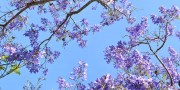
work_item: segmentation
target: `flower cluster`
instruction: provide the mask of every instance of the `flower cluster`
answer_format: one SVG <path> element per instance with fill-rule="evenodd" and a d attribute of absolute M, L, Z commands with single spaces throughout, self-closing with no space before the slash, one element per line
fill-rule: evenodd
<path fill-rule="evenodd" d="M 11 32 L 13 30 L 22 30 L 22 28 L 26 25 L 28 18 L 27 16 L 19 16 L 16 18 L 11 22 L 7 25 L 7 29 L 11 29 L 9 31 Z M 11 15 L 11 14 L 8 16 L 12 17 L 15 15 Z"/>
<path fill-rule="evenodd" d="M 69 75 L 71 75 L 70 79 L 73 80 L 82 80 L 83 81 L 87 79 L 87 63 L 83 62 L 84 61 L 79 61 L 79 64 L 78 62 L 79 66 L 78 67 L 74 67 L 73 69 L 73 73 L 72 71 L 71 74 Z"/>
<path fill-rule="evenodd" d="M 180 79 L 180 74 L 178 73 L 179 69 L 175 65 L 179 63 L 179 55 L 172 47 L 168 47 L 168 50 L 170 57 L 164 57 L 160 58 L 164 64 L 168 68 L 166 69 L 160 65 L 156 65 L 152 63 L 153 58 L 151 58 L 151 53 L 143 53 L 138 50 L 133 48 L 139 42 L 143 39 L 145 41 L 147 40 L 146 44 L 154 40 L 153 38 L 151 41 L 150 37 L 143 37 L 148 31 L 148 21 L 147 17 L 142 17 L 141 22 L 125 29 L 129 35 L 130 41 L 128 42 L 123 41 L 119 41 L 116 46 L 110 46 L 106 48 L 104 52 L 105 54 L 105 59 L 108 64 L 112 62 L 115 68 L 119 70 L 116 78 L 114 78 L 109 74 L 104 75 L 93 82 L 89 83 L 87 87 L 81 82 L 87 79 L 87 64 L 82 61 L 79 62 L 79 66 L 73 68 L 73 72 L 71 72 L 70 79 L 76 83 L 69 83 L 64 79 L 62 77 L 58 78 L 59 89 L 70 89 L 74 88 L 78 90 L 85 90 L 86 88 L 89 90 L 108 90 L 113 89 L 111 90 L 126 89 L 136 90 L 159 89 L 173 89 L 177 86 L 174 87 L 167 81 L 171 79 L 168 75 L 166 71 L 168 70 L 170 74 L 175 85 L 179 85 Z M 102 13 L 101 16 L 103 19 L 100 24 L 97 24 L 90 26 L 88 20 L 83 18 L 80 22 L 73 22 L 73 26 L 72 30 L 67 30 L 67 25 L 71 22 L 66 21 L 64 25 L 57 30 L 49 30 L 52 32 L 56 31 L 54 35 L 58 40 L 62 40 L 65 47 L 69 40 L 76 40 L 81 47 L 85 47 L 87 41 L 82 38 L 86 36 L 91 32 L 99 32 L 102 26 L 113 24 L 114 22 L 126 17 L 128 21 L 128 23 L 132 24 L 135 22 L 135 18 L 131 17 L 131 11 L 132 7 L 131 3 L 127 3 L 127 0 L 121 0 L 121 6 L 115 6 L 115 8 L 109 10 Z M 172 21 L 179 16 L 179 10 L 176 6 L 172 6 L 169 10 L 162 7 L 159 8 L 161 16 L 151 15 L 151 19 L 154 24 L 159 25 L 162 29 L 166 31 L 165 35 L 173 35 L 173 31 L 175 27 L 172 25 L 171 21 Z M 42 68 L 38 59 L 40 56 L 46 58 L 50 63 L 54 62 L 53 60 L 57 58 L 60 54 L 58 51 L 52 52 L 50 47 L 45 47 L 42 51 L 38 51 L 34 49 L 30 51 L 26 51 L 30 57 L 28 58 L 27 67 L 30 71 L 35 73 L 39 71 L 40 68 Z M 64 10 L 68 10 L 67 3 L 70 3 L 70 1 L 58 0 L 56 4 L 52 3 L 49 7 L 49 11 L 55 20 L 55 25 L 61 25 L 65 19 L 59 19 L 59 13 L 57 12 Z M 25 32 L 25 36 L 29 36 L 32 47 L 38 47 L 37 41 L 38 35 L 39 30 L 43 31 L 47 31 L 46 27 L 41 27 L 37 25 L 36 28 Z M 3 49 L 11 55 L 14 55 L 19 50 L 14 47 L 6 45 L 7 46 Z M 49 20 L 45 18 L 41 18 L 41 22 L 43 26 L 49 26 L 52 24 Z M 108 7 L 114 4 L 105 0 L 103 2 L 107 3 Z M 44 11 L 45 12 L 47 11 L 41 5 L 40 12 Z M 71 12 L 81 7 L 79 3 L 79 6 L 75 6 L 76 9 L 71 9 Z M 48 69 L 45 69 L 44 72 L 45 76 L 48 71 Z M 179 39 L 179 31 L 175 34 Z M 161 39 L 165 39 L 163 35 Z M 61 7 L 59 9 L 58 5 Z M 158 39 L 161 37 L 159 35 Z M 35 32 L 32 30 L 36 30 Z"/>
<path fill-rule="evenodd" d="M 114 80 L 110 74 L 105 74 L 107 75 L 103 75 L 102 77 L 97 79 L 96 81 L 89 83 L 89 86 L 88 90 L 108 90 L 115 89 L 114 84 Z"/>
<path fill-rule="evenodd" d="M 25 1 L 19 0 L 11 0 L 10 3 L 11 6 L 15 6 L 16 8 L 20 8 L 24 7 L 27 3 L 34 1 L 32 0 L 23 0 Z"/>
<path fill-rule="evenodd" d="M 0 44 L 0 69 L 3 72 L 0 78 L 1 78 L 13 72 L 20 74 L 19 68 L 23 66 L 27 67 L 31 73 L 37 73 L 41 70 L 43 70 L 43 74 L 47 76 L 48 70 L 44 64 L 48 62 L 51 63 L 60 56 L 60 51 L 52 51 L 52 48 L 48 46 L 48 44 L 54 36 L 57 41 L 62 41 L 62 45 L 64 46 L 68 45 L 68 42 L 75 39 L 79 46 L 83 48 L 86 46 L 87 42 L 88 41 L 83 38 L 91 33 L 100 32 L 102 27 L 111 25 L 120 20 L 125 18 L 128 23 L 132 25 L 136 21 L 135 17 L 132 17 L 132 13 L 135 9 L 133 5 L 127 0 L 11 0 L 9 5 L 16 9 L 8 11 L 0 17 L 1 26 L 0 39 L 1 39 Z M 87 79 L 87 63 L 80 61 L 78 67 L 74 67 L 72 72 L 70 74 L 70 78 L 74 83 L 69 83 L 65 81 L 62 77 L 58 78 L 59 89 L 72 89 L 85 90 L 86 88 L 89 90 L 119 90 L 117 89 L 141 90 L 158 89 L 156 90 L 172 89 L 176 88 L 180 83 L 179 63 L 180 61 L 179 53 L 174 49 L 172 47 L 168 47 L 169 57 L 160 57 L 158 52 L 164 47 L 169 36 L 173 36 L 175 27 L 172 22 L 180 16 L 180 9 L 176 6 L 172 6 L 169 10 L 164 7 L 162 6 L 158 8 L 161 15 L 157 15 L 153 14 L 150 17 L 152 23 L 158 26 L 159 30 L 155 31 L 151 36 L 151 33 L 148 29 L 148 18 L 143 16 L 141 22 L 134 25 L 126 28 L 127 34 L 128 32 L 129 41 L 119 41 L 116 46 L 113 45 L 106 48 L 104 52 L 105 54 L 105 59 L 108 64 L 112 62 L 114 66 L 114 68 L 118 70 L 117 78 L 114 78 L 109 74 L 104 75 L 93 82 L 89 83 L 86 87 L 82 82 Z M 94 2 L 96 2 L 96 9 L 98 4 L 104 7 L 100 15 L 102 19 L 99 24 L 90 25 L 88 20 L 84 18 L 80 20 L 74 20 L 73 15 L 78 14 Z M 17 43 L 12 37 L 9 41 L 9 36 L 13 35 L 14 31 L 19 31 L 24 28 L 24 36 L 30 40 L 29 46 L 27 47 Z M 42 15 L 40 19 L 38 24 L 34 24 L 37 22 L 28 22 L 28 13 L 22 13 L 32 11 L 30 10 L 35 10 L 38 15 Z M 142 44 L 149 46 L 150 51 L 142 52 L 135 47 Z M 29 88 L 33 90 L 37 88 L 31 83 L 28 83 L 29 86 L 24 86 L 24 90 L 29 90 Z M 48 33 L 47 39 L 41 40 L 40 38 L 41 33 Z M 153 60 L 152 55 L 159 61 L 161 65 L 156 65 L 151 61 Z M 180 39 L 180 33 L 178 30 L 175 35 Z M 157 43 L 157 48 L 152 46 L 155 40 Z M 44 15 L 50 18 L 42 17 Z M 41 88 L 39 86 L 37 89 Z"/>
<path fill-rule="evenodd" d="M 14 66 L 18 63 L 19 66 L 26 66 L 31 73 L 36 73 L 40 71 L 38 70 L 43 70 L 44 75 L 47 75 L 48 70 L 43 63 L 47 61 L 52 64 L 56 58 L 57 59 L 60 55 L 60 51 L 52 51 L 48 44 L 53 37 L 56 37 L 56 41 L 63 41 L 62 45 L 64 46 L 68 45 L 69 41 L 76 40 L 79 46 L 83 48 L 86 47 L 87 41 L 83 38 L 91 33 L 100 32 L 103 26 L 112 24 L 116 21 L 125 18 L 127 19 L 129 23 L 132 23 L 136 20 L 131 16 L 132 10 L 133 12 L 133 7 L 131 3 L 125 0 L 121 0 L 117 2 L 110 0 L 106 0 L 98 1 L 94 0 L 90 1 L 82 0 L 53 0 L 55 1 L 49 0 L 10 0 L 9 5 L 15 9 L 0 17 L 2 22 L 6 24 L 1 24 L 1 28 L 2 32 L 0 32 L 1 38 L 3 42 L 1 42 L 1 48 L 3 52 L 0 54 L 0 58 L 7 62 L 0 62 L 1 65 L 5 65 L 7 64 L 11 67 L 10 65 Z M 101 15 L 103 20 L 98 24 L 90 25 L 87 19 L 84 18 L 80 20 L 73 20 L 72 16 L 78 13 L 87 7 L 86 5 L 89 5 L 93 2 L 99 3 L 96 5 L 100 5 L 105 8 Z M 30 42 L 26 44 L 29 46 L 20 45 L 14 40 L 15 36 L 9 43 L 9 41 L 6 42 L 7 37 L 11 36 L 16 30 L 19 31 L 23 29 L 24 31 L 24 36 L 28 38 Z M 29 12 L 33 10 L 37 12 L 37 17 L 39 17 L 38 15 L 42 15 L 40 18 L 39 23 L 33 22 L 29 22 L 30 16 L 25 12 Z M 43 40 L 41 38 L 41 33 L 48 33 L 49 36 Z M 53 18 L 42 17 L 45 15 L 50 16 Z M 83 87 L 83 85 L 79 84 L 79 87 Z M 73 28 L 68 29 L 72 26 Z M 44 60 L 39 61 L 43 58 Z M 10 70 L 13 68 L 9 68 Z"/>
<path fill-rule="evenodd" d="M 133 73 L 137 75 L 146 75 L 151 73 L 151 69 L 152 63 L 151 64 L 149 55 L 144 54 L 143 56 L 138 50 L 133 50 L 131 51 L 127 49 L 130 49 L 126 46 L 126 42 L 119 41 L 117 46 L 111 46 L 105 49 L 107 50 L 104 51 L 105 55 L 105 59 L 107 60 L 107 63 L 113 62 L 113 64 L 116 69 L 120 68 L 124 70 L 132 70 Z"/>
<path fill-rule="evenodd" d="M 73 86 L 73 84 L 70 84 L 65 81 L 66 80 L 61 77 L 59 77 L 57 82 L 59 85 L 59 89 L 61 90 L 67 88 L 69 88 Z"/>
<path fill-rule="evenodd" d="M 157 89 L 164 89 L 166 88 L 173 89 L 178 87 L 172 85 L 173 82 L 177 86 L 180 81 L 179 76 L 180 78 L 179 69 L 179 53 L 175 51 L 172 47 L 168 47 L 168 50 L 170 57 L 165 57 L 159 58 L 159 57 L 156 52 L 158 52 L 163 46 L 163 44 L 154 51 L 153 50 L 151 46 L 151 41 L 162 41 L 162 43 L 165 43 L 167 38 L 168 38 L 168 35 L 173 35 L 174 26 L 172 25 L 172 21 L 179 16 L 179 9 L 175 6 L 173 6 L 169 9 L 165 9 L 164 7 L 160 7 L 159 9 L 162 15 L 161 16 L 151 15 L 152 22 L 160 26 L 160 30 L 164 30 L 167 32 L 163 32 L 162 36 L 157 34 L 153 34 L 152 36 L 147 33 L 151 32 L 147 29 L 148 25 L 147 18 L 143 16 L 141 23 L 139 23 L 133 26 L 127 28 L 126 30 L 129 34 L 130 41 L 128 42 L 119 41 L 117 45 L 115 46 L 110 46 L 106 48 L 104 52 L 105 54 L 105 59 L 107 63 L 113 62 L 113 64 L 116 69 L 120 69 L 119 73 L 125 73 L 125 76 L 121 75 L 122 80 L 121 78 L 120 82 L 121 89 L 123 88 L 136 90 Z M 138 45 L 142 45 L 140 44 L 145 44 L 150 47 L 150 52 L 152 52 L 157 58 L 161 62 L 161 64 L 165 66 L 156 65 L 152 62 L 153 58 L 151 58 L 151 53 L 150 55 L 149 51 L 142 53 L 139 51 L 133 49 Z M 179 37 L 179 34 L 177 30 L 176 36 Z M 162 83 L 162 82 L 166 82 L 168 83 Z M 156 39 L 160 39 L 161 40 L 156 40 Z M 171 82 L 166 81 L 170 80 Z M 161 79 L 158 78 L 161 77 Z"/>
<path fill-rule="evenodd" d="M 0 54 L 1 60 L 4 62 L 1 62 L 1 65 L 8 63 L 12 63 L 8 65 L 14 65 L 14 64 L 19 62 L 20 63 L 25 64 L 28 69 L 29 69 L 31 73 L 36 73 L 41 69 L 43 68 L 39 60 L 42 58 L 45 58 L 46 59 L 51 63 L 56 59 L 59 57 L 60 53 L 61 52 L 56 51 L 52 52 L 48 47 L 45 49 L 40 51 L 36 49 L 30 50 L 25 49 L 22 45 L 10 43 L 7 43 L 3 45 L 2 48 L 4 52 Z"/>
<path fill-rule="evenodd" d="M 126 28 L 126 31 L 130 33 L 130 37 L 131 35 L 133 39 L 137 39 L 138 38 L 144 34 L 148 26 L 147 17 L 142 17 L 142 19 L 141 23 L 138 24 L 132 27 L 130 27 Z"/>
<path fill-rule="evenodd" d="M 173 6 L 169 9 L 164 8 L 166 7 L 161 6 L 159 9 L 159 10 L 162 15 L 161 16 L 151 15 L 151 18 L 154 24 L 162 24 L 166 22 L 168 22 L 168 20 L 169 18 L 174 19 L 178 17 L 180 13 L 180 9 L 178 7 L 174 6 Z"/>
<path fill-rule="evenodd" d="M 59 89 L 61 90 L 62 89 L 73 88 L 73 87 L 78 90 L 85 90 L 86 87 L 83 83 L 82 85 L 82 81 L 85 81 L 87 78 L 87 63 L 83 62 L 84 61 L 79 61 L 78 65 L 79 63 L 79 66 L 78 67 L 74 67 L 73 69 L 73 73 L 72 71 L 70 75 L 70 80 L 72 80 L 76 83 L 75 84 L 71 84 L 66 82 L 65 79 L 64 79 L 61 77 L 59 78 L 57 82 L 58 82 L 59 86 Z"/>
<path fill-rule="evenodd" d="M 176 31 L 176 36 L 180 41 L 180 31 L 179 31 L 177 33 Z"/>
<path fill-rule="evenodd" d="M 124 18 L 126 18 L 128 22 L 129 23 L 131 24 L 135 22 L 136 20 L 135 18 L 131 16 L 131 14 L 133 10 L 133 5 L 129 2 L 126 0 L 121 0 L 118 2 L 113 1 L 115 2 L 112 1 L 114 0 L 104 0 L 105 3 L 110 4 L 109 7 L 110 7 L 110 5 L 114 8 L 112 9 L 111 9 L 102 13 L 101 16 L 103 20 L 101 21 L 101 25 L 104 26 L 113 24 L 115 21 L 118 21 Z"/>
<path fill-rule="evenodd" d="M 39 35 L 39 31 L 38 30 L 30 29 L 31 30 L 25 32 L 27 33 L 23 34 L 28 37 L 29 37 L 31 46 L 34 48 L 37 48 L 39 44 L 37 41 Z"/>
<path fill-rule="evenodd" d="M 164 33 L 164 29 L 166 33 L 164 34 L 166 35 L 173 35 L 174 29 L 175 26 L 172 25 L 172 21 L 179 17 L 180 13 L 180 9 L 176 6 L 172 6 L 170 9 L 166 9 L 166 8 L 162 6 L 160 7 L 159 8 L 159 12 L 162 14 L 158 16 L 154 14 L 151 15 L 151 18 L 152 22 L 160 27 L 161 30 L 162 28 Z"/>

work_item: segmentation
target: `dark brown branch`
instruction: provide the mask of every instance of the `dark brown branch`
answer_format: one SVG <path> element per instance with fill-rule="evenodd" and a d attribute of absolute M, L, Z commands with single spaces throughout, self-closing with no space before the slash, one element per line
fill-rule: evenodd
<path fill-rule="evenodd" d="M 157 49 L 156 49 L 155 53 L 157 53 L 165 44 L 167 40 L 168 36 L 168 26 L 170 22 L 175 18 L 173 17 L 171 17 L 167 22 L 165 26 L 165 33 L 164 37 L 165 35 L 164 40 L 161 46 Z"/>
<path fill-rule="evenodd" d="M 54 34 L 63 26 L 68 19 L 69 18 L 73 15 L 77 14 L 83 10 L 87 7 L 92 3 L 96 1 L 97 2 L 99 3 L 106 8 L 109 8 L 110 10 L 110 7 L 100 0 L 91 0 L 89 1 L 79 9 L 76 11 L 68 13 L 65 18 L 63 22 L 58 26 L 56 30 L 54 30 L 52 34 L 51 33 L 50 37 L 44 40 L 40 43 L 39 47 L 40 49 L 40 47 L 43 43 L 47 41 L 48 42 L 49 42 Z M 127 17 L 123 12 L 119 12 L 122 14 L 126 16 L 127 19 Z"/>
<path fill-rule="evenodd" d="M 170 78 L 170 83 L 172 87 L 174 83 L 173 82 L 172 76 L 167 68 L 164 64 L 159 57 L 156 52 L 155 53 L 151 46 L 149 42 L 147 40 L 148 44 L 150 50 L 155 56 L 164 68 L 169 76 Z"/>
<path fill-rule="evenodd" d="M 41 1 L 26 3 L 28 4 L 17 13 L 9 20 L 4 24 L 3 23 L 3 27 L 2 31 L 4 34 L 4 30 L 6 26 L 18 16 L 27 9 L 32 6 L 33 6 L 46 3 L 51 1 L 55 1 L 53 0 L 41 0 Z"/>
<path fill-rule="evenodd" d="M 165 44 L 167 40 L 168 34 L 168 23 L 169 25 L 168 21 L 166 24 L 166 28 L 165 33 L 166 31 L 165 35 L 164 40 L 162 44 L 159 48 L 156 49 L 155 53 L 157 53 Z"/>
<path fill-rule="evenodd" d="M 17 8 L 8 12 L 4 12 L 6 13 L 4 14 L 0 17 L 0 19 L 8 14 L 13 12 L 19 9 L 20 8 Z"/>
<path fill-rule="evenodd" d="M 58 26 L 56 30 L 54 30 L 52 34 L 51 34 L 49 38 L 46 39 L 39 44 L 39 49 L 40 47 L 44 42 L 48 41 L 49 42 L 54 34 L 65 24 L 69 17 L 71 17 L 73 15 L 77 14 L 87 7 L 88 6 L 95 1 L 97 0 L 91 0 L 88 2 L 79 9 L 76 11 L 68 13 L 65 18 L 63 22 Z"/>

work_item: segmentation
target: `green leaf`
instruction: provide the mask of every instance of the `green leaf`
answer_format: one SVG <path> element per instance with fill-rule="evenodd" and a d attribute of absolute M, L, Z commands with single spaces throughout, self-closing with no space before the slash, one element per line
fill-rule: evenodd
<path fill-rule="evenodd" d="M 14 72 L 16 74 L 20 75 L 20 73 L 19 66 L 17 65 L 13 65 L 12 67 L 11 65 L 11 69 L 10 72 Z"/>
<path fill-rule="evenodd" d="M 163 79 L 166 80 L 167 79 L 167 75 L 165 74 L 163 74 Z"/>
<path fill-rule="evenodd" d="M 150 75 L 147 71 L 146 73 L 147 77 L 150 78 L 152 77 Z"/>
<path fill-rule="evenodd" d="M 61 39 L 57 38 L 56 41 L 59 42 L 60 40 Z"/>
<path fill-rule="evenodd" d="M 108 12 L 109 15 L 113 14 L 112 13 L 112 9 L 109 9 Z"/>
<path fill-rule="evenodd" d="M 5 55 L 4 54 L 1 58 L 2 61 L 3 59 L 3 61 L 7 59 L 9 57 Z"/>
<path fill-rule="evenodd" d="M 0 70 L 4 70 L 5 68 L 6 67 L 0 66 Z"/>
<path fill-rule="evenodd" d="M 135 65 L 134 70 L 137 70 L 138 68 L 138 66 L 136 66 Z"/>
<path fill-rule="evenodd" d="M 176 18 L 179 20 L 180 20 L 180 15 Z"/>

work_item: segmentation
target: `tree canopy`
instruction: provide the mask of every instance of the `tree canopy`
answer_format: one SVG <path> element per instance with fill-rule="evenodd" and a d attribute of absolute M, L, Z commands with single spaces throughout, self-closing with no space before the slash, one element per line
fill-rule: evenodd
<path fill-rule="evenodd" d="M 97 80 L 84 84 L 87 78 L 87 71 L 88 65 L 85 61 L 81 60 L 78 62 L 78 66 L 74 67 L 72 72 L 70 74 L 70 82 L 66 81 L 63 77 L 59 77 L 56 82 L 57 82 L 60 90 L 137 90 L 176 90 L 180 88 L 180 55 L 177 47 L 173 48 L 173 44 L 179 43 L 180 37 L 180 32 L 175 25 L 180 19 L 180 9 L 175 5 L 170 6 L 172 7 L 159 6 L 154 14 L 149 13 L 149 16 L 135 16 L 134 13 L 137 13 L 140 9 L 128 0 L 7 0 L 0 4 L 0 71 L 0 77 L 1 79 L 13 73 L 21 75 L 20 69 L 26 67 L 28 71 L 33 74 L 43 73 L 44 77 L 39 77 L 37 85 L 35 85 L 28 81 L 23 87 L 24 90 L 39 90 L 43 85 L 39 83 L 44 80 L 48 74 L 48 69 L 47 64 L 51 64 L 56 63 L 56 61 L 61 55 L 62 51 L 58 49 L 52 50 L 53 46 L 49 44 L 54 41 L 58 42 L 59 46 L 65 48 L 74 41 L 82 48 L 86 48 L 88 41 L 87 36 L 98 33 L 102 30 L 118 22 L 124 22 L 128 24 L 121 35 L 116 45 L 114 44 L 107 46 L 104 50 L 104 59 L 107 63 L 112 65 L 117 72 L 115 78 L 110 74 L 105 74 L 101 77 L 97 77 Z M 98 11 L 93 15 L 99 15 L 100 22 L 91 23 L 93 17 L 85 18 L 83 17 L 77 18 L 86 8 L 91 7 L 89 12 Z M 22 40 L 15 40 L 20 37 Z M 171 39 L 173 43 L 168 43 Z M 106 38 L 101 39 L 106 41 Z"/>

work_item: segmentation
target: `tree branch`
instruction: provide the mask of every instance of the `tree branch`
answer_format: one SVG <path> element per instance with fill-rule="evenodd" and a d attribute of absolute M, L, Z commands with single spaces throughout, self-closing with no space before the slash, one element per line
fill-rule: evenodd
<path fill-rule="evenodd" d="M 164 64 L 156 53 L 157 52 L 154 52 L 149 42 L 147 40 L 148 44 L 150 50 L 155 56 L 164 68 L 169 76 L 170 78 L 170 83 L 172 87 L 174 83 L 173 82 L 172 76 L 167 68 Z"/>
<path fill-rule="evenodd" d="M 40 47 L 44 42 L 49 41 L 50 41 L 53 35 L 65 24 L 69 17 L 71 17 L 73 15 L 77 14 L 87 7 L 88 6 L 95 1 L 97 0 L 91 0 L 88 2 L 79 9 L 76 11 L 71 12 L 67 14 L 63 22 L 58 26 L 56 30 L 52 31 L 54 32 L 49 36 L 50 37 L 46 39 L 39 44 L 39 49 Z"/>
<path fill-rule="evenodd" d="M 17 13 L 9 20 L 4 24 L 2 25 L 3 27 L 2 31 L 4 34 L 4 31 L 7 25 L 12 21 L 23 12 L 30 7 L 33 6 L 46 3 L 51 1 L 55 1 L 53 0 L 42 0 L 40 1 L 27 3 L 25 7 L 23 8 Z"/>

